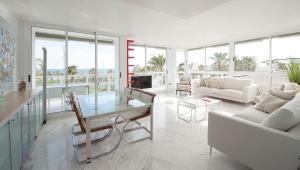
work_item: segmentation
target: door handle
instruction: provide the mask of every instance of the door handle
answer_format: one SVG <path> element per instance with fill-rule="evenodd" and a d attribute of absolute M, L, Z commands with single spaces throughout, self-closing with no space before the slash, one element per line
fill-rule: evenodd
<path fill-rule="evenodd" d="M 298 170 L 300 170 L 300 164 L 297 169 Z M 300 160 L 300 156 L 299 155 L 298 160 Z"/>

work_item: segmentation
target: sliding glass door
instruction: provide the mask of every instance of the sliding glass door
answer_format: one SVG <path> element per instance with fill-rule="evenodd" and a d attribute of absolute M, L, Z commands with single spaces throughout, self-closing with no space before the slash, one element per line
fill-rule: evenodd
<path fill-rule="evenodd" d="M 68 87 L 69 91 L 72 91 L 79 95 L 91 93 L 95 93 L 95 34 L 89 34 L 73 32 L 68 32 L 68 58 L 67 62 L 68 64 L 67 69 L 68 79 Z"/>
<path fill-rule="evenodd" d="M 60 112 L 65 110 L 65 95 L 68 91 L 72 91 L 79 95 L 115 91 L 119 90 L 119 54 L 118 49 L 119 39 L 116 37 L 101 36 L 94 33 L 84 33 L 72 31 L 68 31 L 33 27 L 32 29 L 33 69 L 33 88 L 42 88 L 43 81 L 43 77 L 46 77 L 46 81 L 47 113 Z M 45 48 L 47 52 L 46 66 L 47 70 L 44 72 L 44 61 L 42 48 Z"/>
<path fill-rule="evenodd" d="M 119 73 L 118 69 L 119 61 L 115 56 L 118 55 L 118 39 L 105 36 L 102 36 L 98 35 L 97 40 L 98 41 L 97 46 L 97 72 L 96 77 L 97 75 L 96 88 L 97 92 L 107 92 L 114 91 L 119 89 Z"/>
<path fill-rule="evenodd" d="M 34 57 L 33 62 L 33 79 L 33 88 L 38 88 L 43 89 L 43 76 L 47 77 L 46 78 L 47 90 L 46 96 L 47 102 L 47 112 L 59 112 L 64 110 L 63 105 L 63 96 L 61 92 L 62 89 L 66 88 L 65 79 L 65 65 L 66 35 L 66 31 L 48 29 L 38 28 L 40 29 L 34 28 L 33 31 L 33 35 L 34 39 L 33 44 L 33 53 Z M 44 63 L 43 52 L 42 48 L 46 48 L 48 56 L 46 64 L 46 72 L 44 72 Z"/>

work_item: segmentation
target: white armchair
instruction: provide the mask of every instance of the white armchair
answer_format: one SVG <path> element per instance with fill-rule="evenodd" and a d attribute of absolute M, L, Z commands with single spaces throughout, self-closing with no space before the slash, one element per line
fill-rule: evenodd
<path fill-rule="evenodd" d="M 183 92 L 187 92 L 190 93 L 191 96 L 191 78 L 187 76 L 183 76 L 182 78 L 181 76 L 179 83 L 177 83 L 176 90 L 176 96 L 178 91 L 181 93 L 183 90 Z"/>

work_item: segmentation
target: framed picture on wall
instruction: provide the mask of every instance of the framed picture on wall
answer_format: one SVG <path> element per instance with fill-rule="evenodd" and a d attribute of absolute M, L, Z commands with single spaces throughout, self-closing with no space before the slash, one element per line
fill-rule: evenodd
<path fill-rule="evenodd" d="M 2 18 L 0 16 L 0 90 L 4 92 L 5 93 L 13 89 L 14 69 L 14 60 L 16 56 L 16 35 L 15 30 L 11 28 L 7 22 Z"/>

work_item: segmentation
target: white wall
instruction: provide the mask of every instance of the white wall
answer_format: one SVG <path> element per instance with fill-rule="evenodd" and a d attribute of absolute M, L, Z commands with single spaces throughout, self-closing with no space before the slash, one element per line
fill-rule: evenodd
<path fill-rule="evenodd" d="M 166 59 L 167 59 L 166 63 L 167 71 L 168 71 L 167 76 L 167 84 L 168 82 L 167 86 L 169 90 L 175 89 L 175 86 L 177 82 L 176 81 L 176 49 L 172 48 L 167 48 L 167 55 Z"/>
<path fill-rule="evenodd" d="M 120 46 L 119 44 L 120 48 L 119 47 L 120 51 L 120 70 L 121 74 L 120 83 L 120 89 L 124 89 L 122 88 L 127 87 L 127 37 L 125 36 L 120 36 Z"/>
<path fill-rule="evenodd" d="M 17 31 L 18 21 L 15 16 L 2 5 L 0 3 L 0 17 L 2 17 L 10 26 L 10 27 L 16 31 L 16 38 L 18 42 L 18 33 Z M 19 54 L 17 50 L 15 61 L 14 59 L 15 63 L 14 76 L 14 80 L 13 85 L 14 83 L 14 89 L 16 89 L 16 84 L 18 83 L 16 83 L 18 79 L 16 77 L 17 72 L 18 68 L 17 65 Z M 17 48 L 18 50 L 18 46 L 17 44 Z"/>
<path fill-rule="evenodd" d="M 0 16 L 8 22 L 12 27 L 16 29 L 18 24 L 18 21 L 14 15 L 8 11 L 1 3 L 0 5 Z"/>
<path fill-rule="evenodd" d="M 18 28 L 18 34 L 19 32 L 17 44 L 18 46 L 17 50 L 19 55 L 18 56 L 17 65 L 16 65 L 18 69 L 17 70 L 17 76 L 16 76 L 18 80 L 22 79 L 26 80 L 27 84 L 27 88 L 30 89 L 31 87 L 31 83 L 28 82 L 28 75 L 31 75 L 32 69 L 31 41 L 31 26 L 27 23 L 23 21 L 19 21 Z"/>

